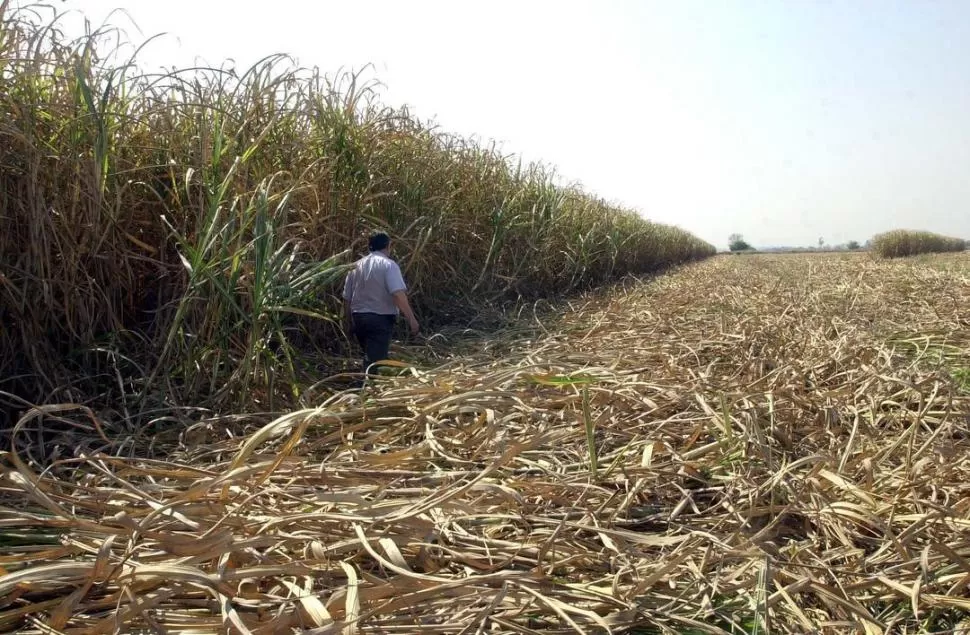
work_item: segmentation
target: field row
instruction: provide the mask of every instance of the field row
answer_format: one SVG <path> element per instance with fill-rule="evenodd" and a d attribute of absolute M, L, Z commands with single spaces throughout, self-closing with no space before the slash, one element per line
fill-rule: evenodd
<path fill-rule="evenodd" d="M 377 86 L 356 75 L 325 76 L 278 55 L 244 71 L 192 68 L 151 76 L 111 52 L 125 44 L 125 35 L 107 30 L 73 42 L 47 26 L 48 6 L 6 10 L 0 6 L 0 119 L 4 126 L 0 155 L 0 223 L 0 323 L 11 326 L 0 330 L 0 390 L 34 403 L 74 399 L 137 400 L 132 409 L 203 405 L 257 410 L 287 402 L 302 378 L 294 360 L 312 354 L 346 354 L 345 339 L 334 319 L 340 315 L 339 282 L 347 264 L 366 251 L 368 233 L 387 230 L 426 326 L 472 317 L 481 306 L 585 290 L 631 273 L 643 274 L 712 255 L 715 248 L 682 229 L 656 223 L 562 183 L 548 166 L 524 163 L 496 148 L 447 134 L 403 109 L 383 104 Z"/>

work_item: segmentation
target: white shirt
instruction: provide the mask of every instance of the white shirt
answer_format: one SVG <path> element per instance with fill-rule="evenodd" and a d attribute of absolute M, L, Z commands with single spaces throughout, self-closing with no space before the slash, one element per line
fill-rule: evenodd
<path fill-rule="evenodd" d="M 373 252 L 357 261 L 355 269 L 349 273 L 345 281 L 343 296 L 344 300 L 349 302 L 352 313 L 372 313 L 397 316 L 399 312 L 391 297 L 395 292 L 407 290 L 398 264 L 382 252 Z"/>

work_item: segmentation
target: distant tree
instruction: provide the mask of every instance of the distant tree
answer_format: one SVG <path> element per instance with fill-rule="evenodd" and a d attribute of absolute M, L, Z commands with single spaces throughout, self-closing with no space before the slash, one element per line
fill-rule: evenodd
<path fill-rule="evenodd" d="M 733 252 L 745 251 L 751 249 L 750 244 L 745 241 L 743 235 L 737 233 L 729 235 L 729 249 Z"/>
<path fill-rule="evenodd" d="M 846 246 L 848 250 L 856 250 L 860 249 L 861 246 L 859 242 L 854 240 L 849 240 Z"/>

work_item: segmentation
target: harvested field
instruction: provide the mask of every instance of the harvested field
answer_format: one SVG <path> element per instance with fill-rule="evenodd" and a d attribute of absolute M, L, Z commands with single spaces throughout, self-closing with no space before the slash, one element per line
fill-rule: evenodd
<path fill-rule="evenodd" d="M 970 364 L 970 257 L 960 254 L 881 262 L 862 254 L 719 257 L 645 283 L 591 296 L 559 320 L 547 320 L 530 335 L 490 340 L 468 356 L 388 382 L 363 401 L 357 392 L 336 394 L 316 408 L 274 419 L 257 416 L 206 420 L 175 437 L 99 435 L 86 412 L 61 405 L 27 415 L 19 425 L 2 479 L 0 629 L 35 633 L 188 632 L 437 633 L 802 633 L 811 632 L 908 633 L 956 630 L 970 606 L 970 399 L 963 379 Z M 60 445 L 42 430 L 62 429 Z"/>

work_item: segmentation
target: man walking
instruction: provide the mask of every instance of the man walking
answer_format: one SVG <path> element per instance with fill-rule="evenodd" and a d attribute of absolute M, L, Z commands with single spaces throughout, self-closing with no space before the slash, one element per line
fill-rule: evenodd
<path fill-rule="evenodd" d="M 390 258 L 390 237 L 384 232 L 372 235 L 369 240 L 369 254 L 356 262 L 355 267 L 347 276 L 344 287 L 345 317 L 350 331 L 357 339 L 364 352 L 364 365 L 369 375 L 376 371 L 371 367 L 375 362 L 388 358 L 390 341 L 394 325 L 399 312 L 404 314 L 413 335 L 418 333 L 419 325 L 409 304 L 406 286 L 398 264 Z"/>

